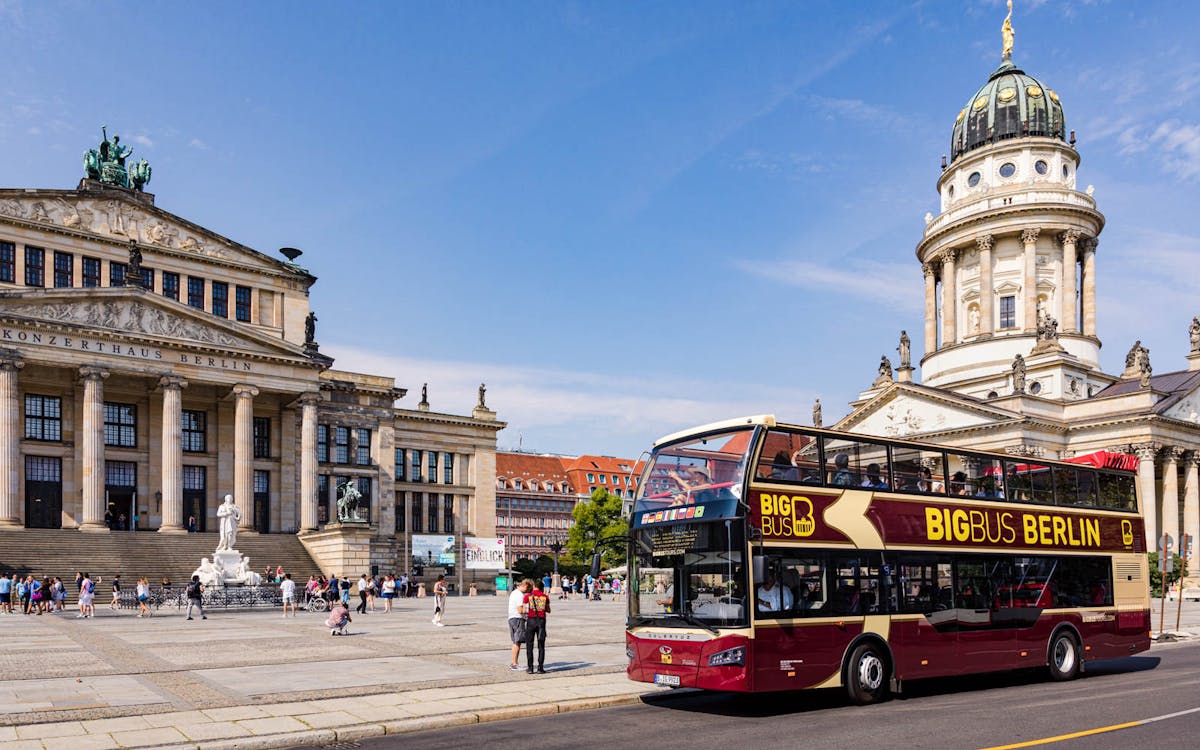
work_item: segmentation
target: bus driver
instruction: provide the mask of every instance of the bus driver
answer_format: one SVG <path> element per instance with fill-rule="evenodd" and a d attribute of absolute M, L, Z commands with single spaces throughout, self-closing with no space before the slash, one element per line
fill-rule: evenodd
<path fill-rule="evenodd" d="M 791 591 L 778 585 L 775 576 L 774 571 L 768 568 L 763 583 L 757 591 L 757 608 L 759 612 L 778 612 L 793 609 L 793 597 Z"/>

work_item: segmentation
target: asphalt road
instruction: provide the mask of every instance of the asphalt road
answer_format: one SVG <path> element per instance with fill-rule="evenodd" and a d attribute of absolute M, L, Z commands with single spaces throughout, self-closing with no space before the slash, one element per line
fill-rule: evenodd
<path fill-rule="evenodd" d="M 684 748 L 711 748 L 747 750 L 751 747 L 846 749 L 885 748 L 993 748 L 1018 745 L 1060 748 L 1166 748 L 1194 746 L 1200 729 L 1200 644 L 1163 645 L 1139 656 L 1091 664 L 1085 674 L 1071 683 L 1052 683 L 1038 671 L 908 682 L 903 696 L 868 708 L 848 705 L 840 690 L 747 696 L 681 691 L 651 698 L 636 705 L 386 737 L 356 743 L 366 750 L 469 747 L 576 750 L 581 747 Z M 1151 719 L 1148 723 L 1044 743 L 1036 741 Z"/>

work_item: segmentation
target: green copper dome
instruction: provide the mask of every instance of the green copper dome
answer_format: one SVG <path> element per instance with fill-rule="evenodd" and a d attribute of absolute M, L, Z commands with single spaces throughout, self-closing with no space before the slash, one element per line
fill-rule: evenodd
<path fill-rule="evenodd" d="M 951 149 L 951 161 L 974 149 L 1007 139 L 1031 136 L 1051 137 L 1066 141 L 1065 121 L 1061 104 L 1056 93 L 1006 59 L 967 103 L 957 117 L 953 130 Z"/>

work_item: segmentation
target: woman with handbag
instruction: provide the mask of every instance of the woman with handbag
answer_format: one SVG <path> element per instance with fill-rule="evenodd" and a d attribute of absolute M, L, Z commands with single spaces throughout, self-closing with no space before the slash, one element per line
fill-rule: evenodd
<path fill-rule="evenodd" d="M 448 590 L 444 581 L 445 575 L 439 574 L 433 588 L 435 604 L 435 611 L 432 623 L 439 627 L 444 627 L 442 620 L 444 612 Z"/>

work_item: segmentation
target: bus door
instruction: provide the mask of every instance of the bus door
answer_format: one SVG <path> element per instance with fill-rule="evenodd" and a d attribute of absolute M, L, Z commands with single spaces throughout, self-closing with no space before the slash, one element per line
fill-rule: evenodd
<path fill-rule="evenodd" d="M 754 558 L 753 577 L 755 632 L 753 663 L 754 690 L 784 690 L 811 687 L 824 681 L 840 668 L 841 653 L 833 648 L 833 623 L 823 618 L 828 614 L 823 610 L 828 601 L 824 554 L 800 550 L 774 549 Z"/>
<path fill-rule="evenodd" d="M 958 624 L 954 608 L 953 565 L 950 557 L 902 556 L 895 567 L 898 601 L 888 637 L 893 647 L 897 675 L 903 679 L 909 679 L 957 674 L 961 667 L 958 655 Z"/>
<path fill-rule="evenodd" d="M 1016 631 L 1011 614 L 1011 565 L 1007 557 L 965 556 L 956 559 L 954 566 L 954 611 L 957 623 L 957 649 L 963 672 L 976 672 L 1011 668 L 1016 666 Z"/>

